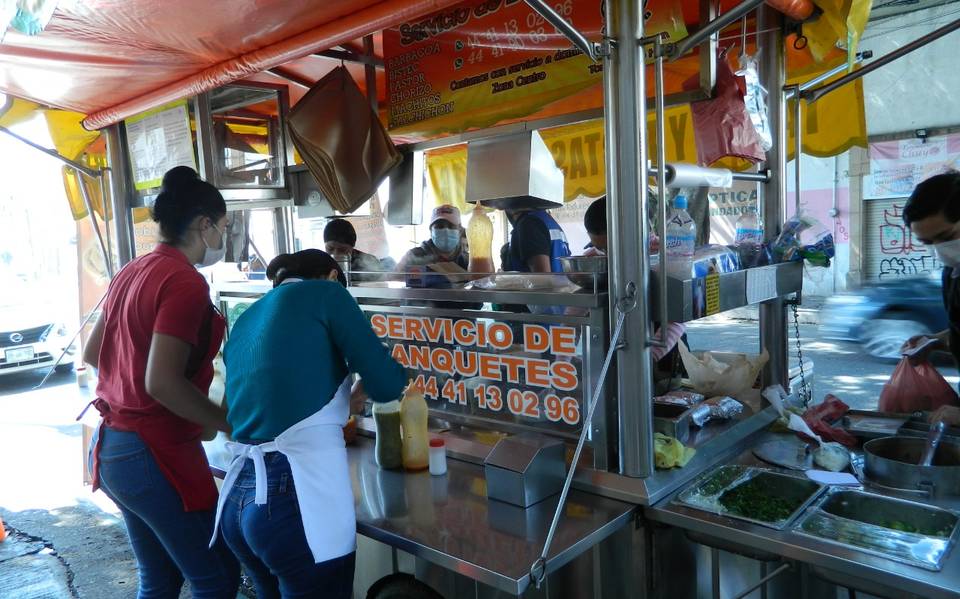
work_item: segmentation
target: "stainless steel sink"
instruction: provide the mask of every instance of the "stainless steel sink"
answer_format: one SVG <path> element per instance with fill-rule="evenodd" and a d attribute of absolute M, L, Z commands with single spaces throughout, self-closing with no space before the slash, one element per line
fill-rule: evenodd
<path fill-rule="evenodd" d="M 958 515 L 953 512 L 926 504 L 855 490 L 833 489 L 816 502 L 796 524 L 795 532 L 864 551 L 900 562 L 936 571 L 940 569 L 944 558 L 955 543 L 958 530 Z"/>

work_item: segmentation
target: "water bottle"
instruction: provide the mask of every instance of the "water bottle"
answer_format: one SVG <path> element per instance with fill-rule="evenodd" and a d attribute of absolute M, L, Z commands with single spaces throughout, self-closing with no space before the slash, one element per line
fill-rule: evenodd
<path fill-rule="evenodd" d="M 685 196 L 679 195 L 674 200 L 674 207 L 669 216 L 666 225 L 666 240 L 667 274 L 673 278 L 682 279 L 688 279 L 692 277 L 692 265 L 695 247 L 697 228 L 693 220 L 687 212 L 687 201 Z"/>
<path fill-rule="evenodd" d="M 762 254 L 763 234 L 762 227 L 758 220 L 757 215 L 754 211 L 744 212 L 738 219 L 735 228 L 735 244 L 740 260 L 741 268 L 748 268 L 760 265 L 760 258 Z"/>

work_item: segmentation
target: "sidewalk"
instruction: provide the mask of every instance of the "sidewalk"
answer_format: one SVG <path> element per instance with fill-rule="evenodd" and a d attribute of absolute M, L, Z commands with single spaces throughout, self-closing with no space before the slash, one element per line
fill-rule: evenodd
<path fill-rule="evenodd" d="M 820 311 L 827 298 L 823 296 L 803 296 L 801 305 L 798 310 L 798 317 L 800 324 L 813 325 L 820 325 Z M 709 318 L 711 322 L 729 321 L 736 322 L 756 322 L 759 318 L 759 306 L 754 305 L 729 311 Z M 792 309 L 788 307 L 788 322 L 792 325 Z"/>

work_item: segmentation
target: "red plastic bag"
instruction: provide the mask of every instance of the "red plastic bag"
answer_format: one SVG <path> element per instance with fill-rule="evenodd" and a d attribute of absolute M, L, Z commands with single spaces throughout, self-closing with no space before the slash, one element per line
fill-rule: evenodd
<path fill-rule="evenodd" d="M 904 413 L 912 413 L 918 411 L 932 411 L 944 405 L 957 405 L 958 397 L 956 392 L 929 361 L 924 360 L 912 364 L 908 357 L 903 357 L 882 390 L 879 401 L 879 410 L 883 412 Z"/>
<path fill-rule="evenodd" d="M 713 99 L 694 102 L 690 104 L 693 120 L 698 158 L 698 164 L 708 166 L 720 159 L 728 156 L 746 159 L 755 163 L 764 160 L 766 156 L 745 104 L 744 93 L 725 56 L 721 55 L 718 59 L 715 91 Z"/>

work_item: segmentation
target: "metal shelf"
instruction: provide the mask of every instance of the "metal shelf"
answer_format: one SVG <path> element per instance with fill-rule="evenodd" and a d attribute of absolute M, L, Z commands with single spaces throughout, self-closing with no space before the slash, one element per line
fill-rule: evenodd
<path fill-rule="evenodd" d="M 803 262 L 791 262 L 685 280 L 669 278 L 667 284 L 669 301 L 668 320 L 675 322 L 686 322 L 798 292 L 802 289 Z M 651 277 L 652 292 L 650 297 L 657 297 L 659 281 L 657 277 Z M 654 320 L 659 320 L 659 310 L 656 302 L 651 302 L 651 312 Z"/>

